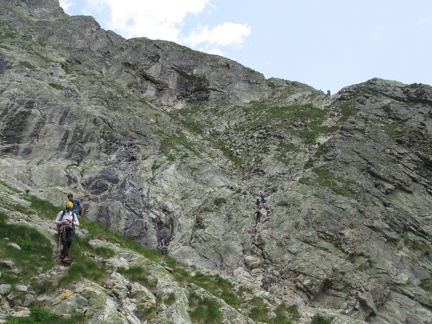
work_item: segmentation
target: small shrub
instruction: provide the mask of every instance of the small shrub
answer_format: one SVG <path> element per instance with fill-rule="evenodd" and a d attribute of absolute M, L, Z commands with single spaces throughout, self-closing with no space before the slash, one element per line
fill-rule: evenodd
<path fill-rule="evenodd" d="M 226 203 L 226 199 L 224 198 L 217 198 L 214 200 L 214 204 L 217 206 L 219 206 Z"/>
<path fill-rule="evenodd" d="M 311 324 L 331 324 L 331 322 L 332 320 L 327 318 L 322 315 L 318 313 L 313 318 L 311 322 Z"/>

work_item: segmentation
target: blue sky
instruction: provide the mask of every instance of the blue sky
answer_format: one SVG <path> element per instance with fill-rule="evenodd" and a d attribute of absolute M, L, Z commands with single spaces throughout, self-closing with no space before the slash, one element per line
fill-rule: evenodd
<path fill-rule="evenodd" d="M 92 15 L 105 30 L 112 30 L 126 38 L 139 37 L 169 40 L 203 52 L 225 56 L 261 73 L 267 78 L 274 77 L 305 83 L 317 89 L 334 93 L 347 86 L 363 82 L 375 77 L 407 83 L 417 83 L 432 84 L 432 0 L 155 0 L 58 0 L 68 15 Z"/>

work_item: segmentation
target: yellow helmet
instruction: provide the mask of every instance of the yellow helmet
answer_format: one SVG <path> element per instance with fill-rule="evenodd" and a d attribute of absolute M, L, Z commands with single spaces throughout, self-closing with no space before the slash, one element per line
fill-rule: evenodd
<path fill-rule="evenodd" d="M 69 202 L 66 202 L 66 209 L 72 209 L 73 207 L 73 203 L 71 201 L 67 201 Z"/>

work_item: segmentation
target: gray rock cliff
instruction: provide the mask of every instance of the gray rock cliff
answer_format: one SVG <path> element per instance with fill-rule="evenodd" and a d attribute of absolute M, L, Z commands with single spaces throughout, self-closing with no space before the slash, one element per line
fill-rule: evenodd
<path fill-rule="evenodd" d="M 1 0 L 0 19 L 0 181 L 61 206 L 68 191 L 85 198 L 86 216 L 109 229 L 150 249 L 166 244 L 170 256 L 182 262 L 233 276 L 244 276 L 276 298 L 336 312 L 355 320 L 377 323 L 431 323 L 432 313 L 432 244 L 432 87 L 421 84 L 408 85 L 378 78 L 347 87 L 331 96 L 299 82 L 264 78 L 262 74 L 223 57 L 204 54 L 173 43 L 140 38 L 126 40 L 112 32 L 103 30 L 92 17 L 65 15 L 57 1 L 23 1 Z M 267 200 L 258 206 L 255 200 L 261 194 Z M 262 214 L 256 223 L 256 210 Z"/>

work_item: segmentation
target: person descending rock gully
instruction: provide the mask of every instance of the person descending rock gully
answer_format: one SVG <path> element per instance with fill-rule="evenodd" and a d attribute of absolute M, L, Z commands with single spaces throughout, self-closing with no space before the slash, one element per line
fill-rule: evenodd
<path fill-rule="evenodd" d="M 261 209 L 261 199 L 262 198 L 258 197 L 256 199 L 256 207 L 257 209 Z"/>
<path fill-rule="evenodd" d="M 79 226 L 79 222 L 78 217 L 73 210 L 73 203 L 69 200 L 66 204 L 66 210 L 60 211 L 56 217 L 55 222 L 58 226 L 59 230 L 59 237 L 62 242 L 63 248 L 59 256 L 62 261 L 68 263 L 70 262 L 69 251 L 72 244 L 73 238 L 75 234 L 74 227 Z"/>
<path fill-rule="evenodd" d="M 271 210 L 265 203 L 267 202 L 262 192 L 260 192 L 258 197 L 256 197 L 255 204 L 256 202 L 255 220 L 255 227 L 257 226 L 260 221 L 261 223 L 261 218 L 264 221 L 268 220 L 270 213 L 271 215 Z"/>
<path fill-rule="evenodd" d="M 68 200 L 73 203 L 73 212 L 77 215 L 78 219 L 81 218 L 84 209 L 83 208 L 82 201 L 81 201 L 78 199 L 74 199 L 74 197 L 72 193 L 69 193 L 67 196 Z"/>
<path fill-rule="evenodd" d="M 260 222 L 262 214 L 260 210 L 258 210 L 260 209 L 256 210 L 255 215 L 256 218 L 255 227 L 257 226 L 258 222 Z"/>

